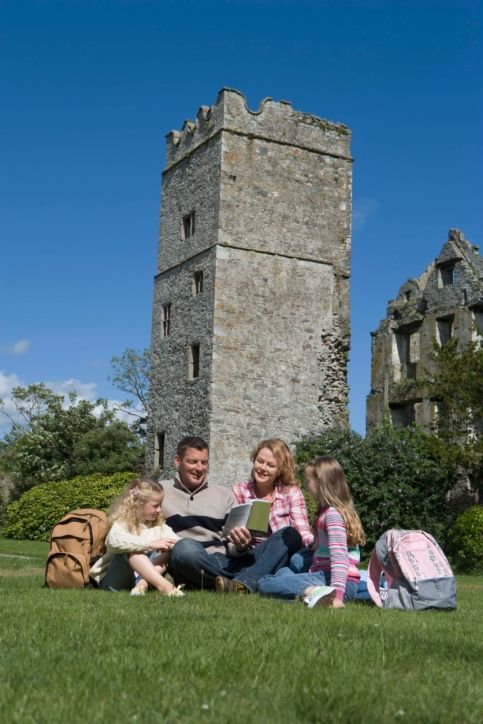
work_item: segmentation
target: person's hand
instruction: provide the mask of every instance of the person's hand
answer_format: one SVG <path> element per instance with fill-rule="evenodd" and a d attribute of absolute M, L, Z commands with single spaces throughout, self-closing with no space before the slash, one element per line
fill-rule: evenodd
<path fill-rule="evenodd" d="M 177 541 L 179 539 L 169 538 L 164 539 L 158 539 L 154 540 L 149 543 L 151 550 L 167 551 L 171 550 Z"/>
<path fill-rule="evenodd" d="M 247 549 L 250 545 L 251 541 L 251 534 L 249 530 L 245 527 L 234 527 L 227 538 L 236 546 L 237 551 L 242 552 Z"/>
<path fill-rule="evenodd" d="M 336 608 L 345 608 L 345 604 L 340 599 L 334 598 L 333 603 L 332 601 L 331 607 Z"/>

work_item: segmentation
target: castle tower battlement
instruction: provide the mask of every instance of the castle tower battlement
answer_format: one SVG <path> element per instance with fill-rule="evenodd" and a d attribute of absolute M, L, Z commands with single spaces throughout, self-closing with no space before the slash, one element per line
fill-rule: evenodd
<path fill-rule="evenodd" d="M 200 106 L 195 120 L 186 120 L 181 131 L 172 130 L 166 137 L 166 171 L 199 146 L 223 130 L 269 140 L 325 154 L 349 158 L 350 131 L 345 125 L 324 120 L 314 115 L 302 113 L 293 109 L 292 104 L 287 101 L 274 101 L 270 98 L 264 99 L 260 104 L 258 111 L 251 111 L 248 107 L 246 97 L 238 91 L 224 87 L 219 93 L 214 106 Z"/>
<path fill-rule="evenodd" d="M 181 131 L 168 133 L 166 163 L 163 178 L 159 250 L 154 294 L 152 340 L 152 411 L 148 434 L 148 467 L 159 466 L 163 474 L 169 474 L 176 441 L 185 434 L 201 434 L 210 444 L 210 481 L 229 484 L 249 473 L 249 451 L 263 437 L 278 436 L 292 444 L 296 438 L 334 426 L 347 426 L 347 360 L 349 345 L 349 302 L 352 166 L 348 128 L 293 109 L 289 102 L 265 99 L 255 113 L 248 109 L 244 95 L 234 90 L 222 89 L 213 106 L 201 106 L 194 121 L 186 121 Z"/>

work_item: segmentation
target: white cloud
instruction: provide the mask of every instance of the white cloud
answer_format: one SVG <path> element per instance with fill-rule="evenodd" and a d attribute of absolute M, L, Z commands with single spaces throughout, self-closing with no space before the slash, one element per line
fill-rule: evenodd
<path fill-rule="evenodd" d="M 64 381 L 57 381 L 45 382 L 46 387 L 47 387 L 57 394 L 63 396 L 66 400 L 70 392 L 75 392 L 79 398 L 84 400 L 93 401 L 97 398 L 96 389 L 96 383 L 92 382 L 88 383 L 83 383 L 79 380 L 75 378 L 71 378 Z"/>
<path fill-rule="evenodd" d="M 353 207 L 353 229 L 358 230 L 364 227 L 370 217 L 377 213 L 380 210 L 381 206 L 378 200 L 370 197 L 366 197 L 355 201 Z"/>
<path fill-rule="evenodd" d="M 15 407 L 10 396 L 13 388 L 17 386 L 26 386 L 27 383 L 23 382 L 15 373 L 8 374 L 0 371 L 0 397 L 4 403 L 2 409 L 5 413 L 0 412 L 0 437 L 10 430 L 11 420 L 19 421 Z M 68 396 L 70 392 L 75 392 L 78 398 L 92 402 L 98 398 L 97 387 L 96 383 L 92 382 L 84 383 L 74 377 L 63 381 L 48 381 L 44 384 L 55 393 L 64 397 L 65 405 L 69 404 Z M 130 424 L 136 419 L 134 413 L 142 414 L 142 410 L 134 404 L 130 409 L 130 413 L 118 408 L 123 404 L 121 400 L 109 399 L 107 403 L 108 409 L 113 410 L 118 419 Z M 100 415 L 102 411 L 102 406 L 97 406 L 94 410 L 94 414 Z"/>
<path fill-rule="evenodd" d="M 16 411 L 10 396 L 12 389 L 17 386 L 21 385 L 21 381 L 15 373 L 7 374 L 0 370 L 0 397 L 4 403 L 0 409 L 0 436 L 7 432 L 10 427 L 11 419 L 16 419 Z"/>
<path fill-rule="evenodd" d="M 0 398 L 5 398 L 5 396 L 9 394 L 13 388 L 20 385 L 21 381 L 15 373 L 9 374 L 0 371 Z"/>
<path fill-rule="evenodd" d="M 29 349 L 31 345 L 31 340 L 26 339 L 22 339 L 7 347 L 6 352 L 12 356 L 20 356 L 26 353 Z"/>

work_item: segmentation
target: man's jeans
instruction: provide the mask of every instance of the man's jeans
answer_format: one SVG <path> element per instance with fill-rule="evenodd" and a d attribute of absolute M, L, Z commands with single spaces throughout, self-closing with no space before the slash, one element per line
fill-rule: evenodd
<path fill-rule="evenodd" d="M 265 575 L 272 573 L 287 565 L 292 555 L 300 548 L 302 543 L 300 535 L 294 528 L 288 526 L 281 529 L 253 548 L 247 553 L 238 557 L 230 557 L 222 553 L 208 553 L 200 542 L 187 538 L 182 539 L 176 543 L 171 552 L 170 563 L 170 570 L 177 584 L 183 583 L 203 589 L 213 589 L 215 585 L 215 578 L 220 575 L 240 582 L 253 592 L 257 590 L 259 579 Z"/>

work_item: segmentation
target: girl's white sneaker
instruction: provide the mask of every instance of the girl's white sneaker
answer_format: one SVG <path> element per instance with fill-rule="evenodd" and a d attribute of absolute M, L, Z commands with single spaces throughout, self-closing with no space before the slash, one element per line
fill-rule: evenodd
<path fill-rule="evenodd" d="M 335 588 L 328 586 L 320 586 L 316 588 L 309 594 L 303 598 L 304 604 L 305 602 L 308 608 L 312 608 L 316 606 L 329 607 L 334 599 L 336 594 Z"/>
<path fill-rule="evenodd" d="M 183 584 L 182 584 L 171 590 L 167 595 L 167 596 L 172 597 L 182 597 L 186 595 L 184 591 L 182 590 Z"/>
<path fill-rule="evenodd" d="M 148 587 L 145 581 L 141 581 L 131 590 L 130 595 L 133 596 L 142 596 L 146 594 L 148 589 Z"/>

